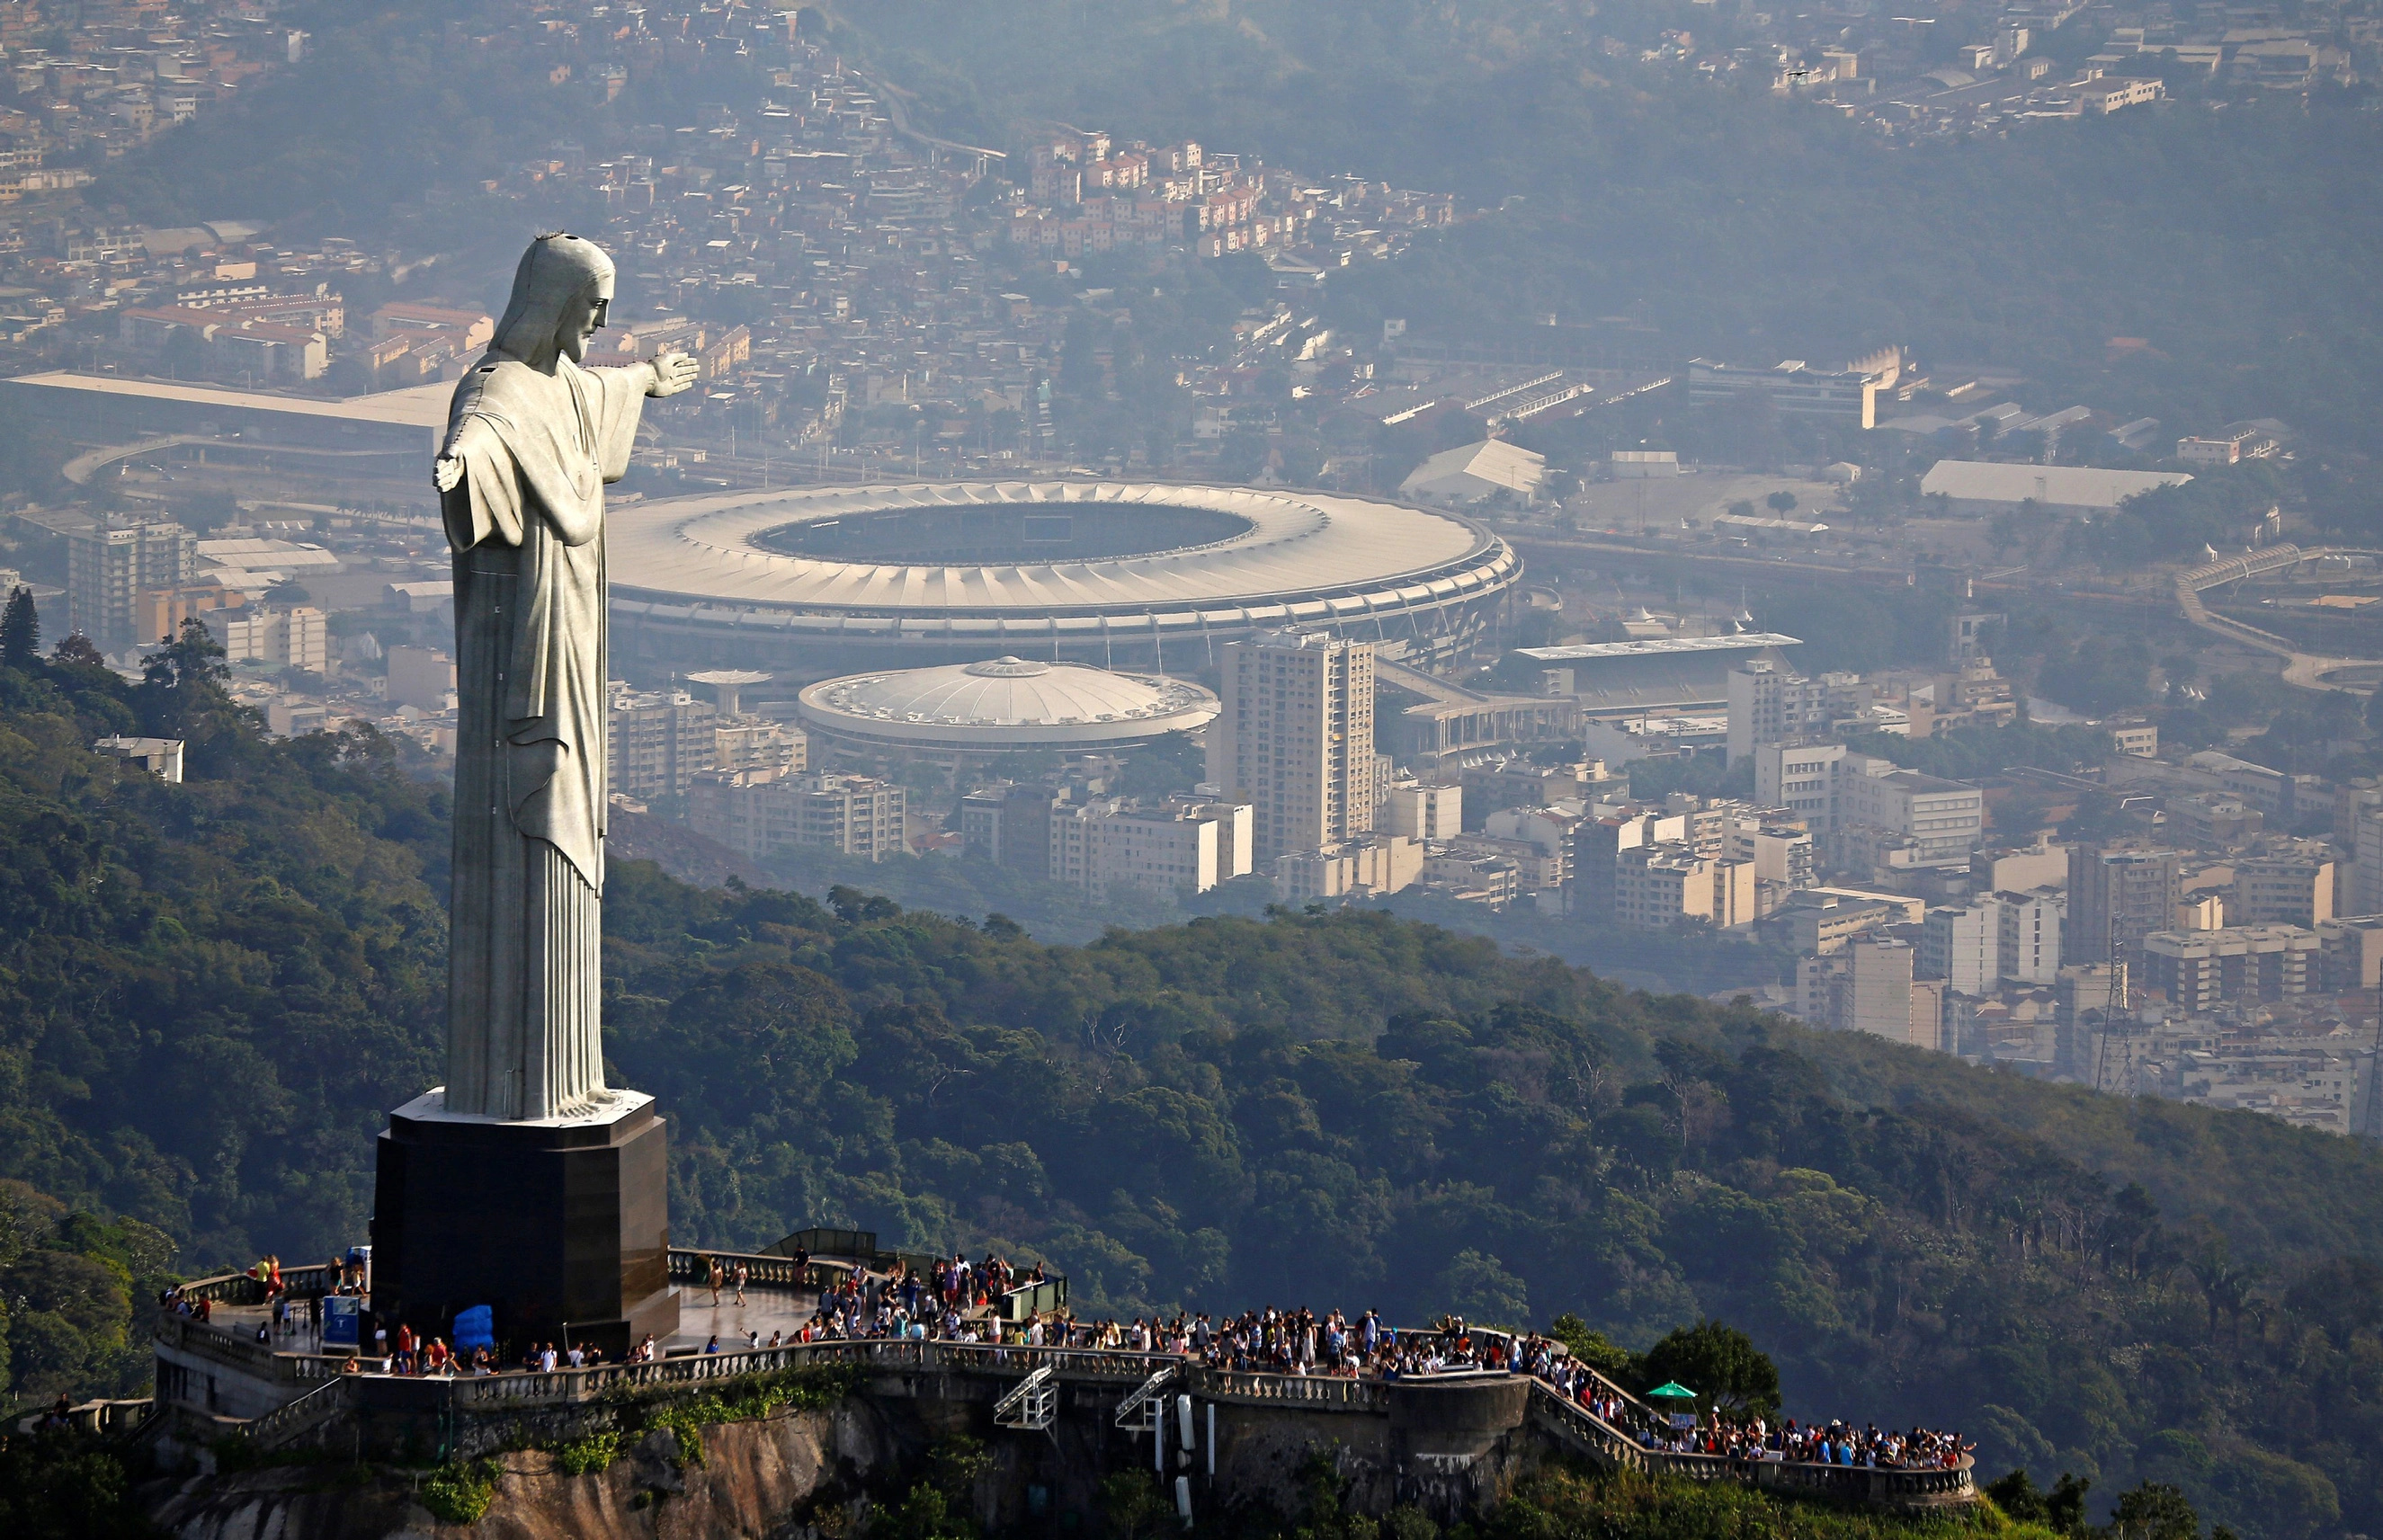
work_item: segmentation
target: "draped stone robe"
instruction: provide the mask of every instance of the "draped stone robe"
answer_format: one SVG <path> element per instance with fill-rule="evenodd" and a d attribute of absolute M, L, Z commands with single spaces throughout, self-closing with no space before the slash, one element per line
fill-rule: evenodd
<path fill-rule="evenodd" d="M 605 1098 L 600 1040 L 600 903 L 607 798 L 606 690 L 608 672 L 602 487 L 624 474 L 652 372 L 648 365 L 588 370 L 557 357 L 550 375 L 494 349 L 457 385 L 444 453 L 468 444 L 463 478 L 441 497 L 454 573 L 459 712 L 453 833 L 447 1111 L 512 1120 L 582 1113 Z M 488 430 L 463 437 L 475 420 Z"/>

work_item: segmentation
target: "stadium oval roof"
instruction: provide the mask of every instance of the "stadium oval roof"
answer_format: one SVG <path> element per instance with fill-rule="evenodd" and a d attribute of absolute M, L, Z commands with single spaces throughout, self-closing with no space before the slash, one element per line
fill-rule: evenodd
<path fill-rule="evenodd" d="M 1378 592 L 1385 598 L 1418 585 L 1474 585 L 1510 573 L 1516 563 L 1501 541 L 1462 518 L 1376 499 L 1317 492 L 1126 483 L 1013 482 L 896 486 L 751 493 L 616 508 L 608 514 L 609 559 L 613 589 L 655 598 L 676 596 L 774 609 L 894 611 L 917 609 L 990 614 L 1062 610 L 1139 610 L 1154 607 L 1275 607 L 1284 600 Z M 1192 511 L 1222 515 L 1234 525 L 1211 538 L 1072 560 L 1059 549 L 1042 559 L 1021 548 L 1007 560 L 940 561 L 846 561 L 770 548 L 756 538 L 775 532 L 929 511 L 994 511 L 1005 508 L 1080 519 L 1123 521 L 1142 511 Z"/>
<path fill-rule="evenodd" d="M 1142 742 L 1167 732 L 1200 727 L 1218 714 L 1219 703 L 1214 694 L 1190 682 L 1161 675 L 1117 672 L 1081 664 L 1052 663 L 1005 656 L 980 662 L 848 675 L 814 684 L 799 693 L 798 710 L 806 729 L 833 737 L 885 746 L 994 751 L 1042 748 L 1084 749 Z"/>

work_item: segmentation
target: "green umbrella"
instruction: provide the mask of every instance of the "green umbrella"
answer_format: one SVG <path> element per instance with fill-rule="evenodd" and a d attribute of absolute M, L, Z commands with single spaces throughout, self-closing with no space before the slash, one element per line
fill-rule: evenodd
<path fill-rule="evenodd" d="M 1667 1383 L 1647 1393 L 1650 1398 L 1679 1399 L 1694 1400 L 1697 1393 L 1673 1382 Z"/>

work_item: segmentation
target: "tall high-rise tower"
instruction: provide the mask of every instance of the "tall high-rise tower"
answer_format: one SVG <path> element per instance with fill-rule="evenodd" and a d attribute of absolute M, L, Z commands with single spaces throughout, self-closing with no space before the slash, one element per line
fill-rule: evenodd
<path fill-rule="evenodd" d="M 2063 930 L 2063 955 L 2069 963 L 2098 964 L 2124 961 L 2141 966 L 2143 936 L 2177 928 L 2176 908 L 2181 895 L 2180 857 L 2177 851 L 2114 848 L 2095 849 L 2080 844 L 2070 849 L 2067 918 Z"/>
<path fill-rule="evenodd" d="M 1207 778 L 1254 808 L 1254 856 L 1262 869 L 1277 856 L 1311 852 L 1373 831 L 1376 798 L 1375 677 L 1373 647 L 1324 634 L 1278 632 L 1227 646 L 1223 659 L 1223 710 L 1207 730 Z"/>
<path fill-rule="evenodd" d="M 196 536 L 179 524 L 169 521 L 136 526 L 105 526 L 68 536 L 68 624 L 105 650 L 171 638 L 140 635 L 137 600 L 142 590 L 190 583 L 196 568 Z"/>

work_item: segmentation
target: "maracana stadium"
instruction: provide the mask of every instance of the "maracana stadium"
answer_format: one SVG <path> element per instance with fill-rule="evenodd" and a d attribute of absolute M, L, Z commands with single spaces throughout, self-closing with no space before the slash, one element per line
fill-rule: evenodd
<path fill-rule="evenodd" d="M 1189 674 L 1207 669 L 1222 643 L 1284 626 L 1329 629 L 1423 666 L 1467 651 L 1488 635 L 1522 566 L 1505 542 L 1464 518 L 1365 497 L 1278 489 L 1115 482 L 1044 481 L 927 484 L 743 492 L 614 507 L 607 516 L 615 665 L 679 670 L 724 665 L 767 668 L 809 680 L 856 669 L 969 662 L 1002 656 Z"/>

